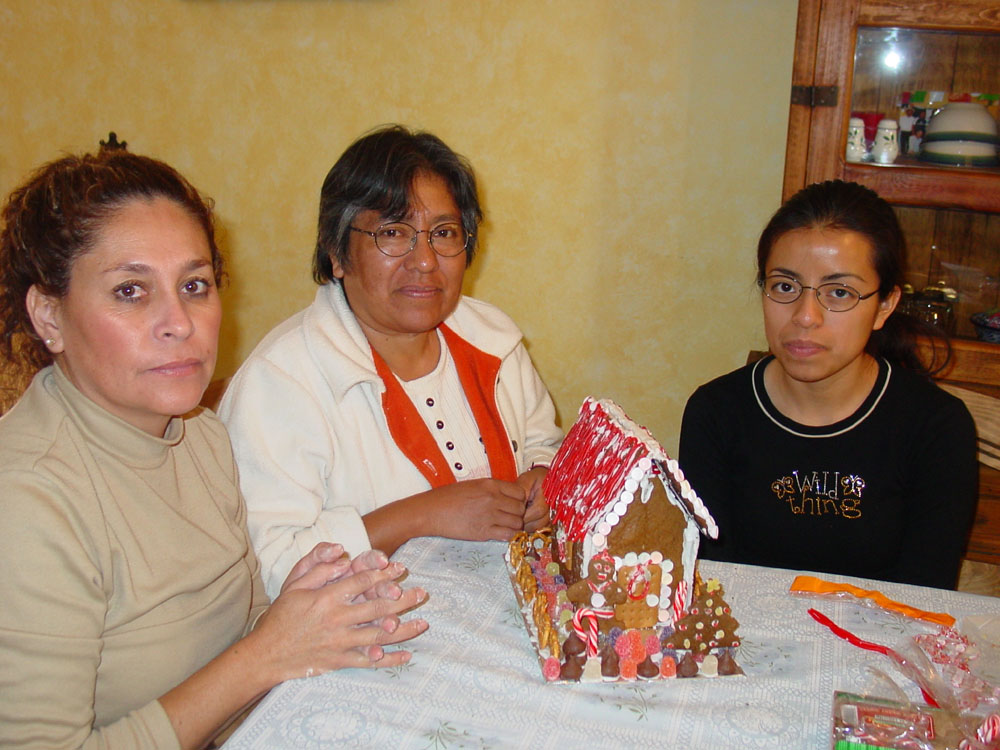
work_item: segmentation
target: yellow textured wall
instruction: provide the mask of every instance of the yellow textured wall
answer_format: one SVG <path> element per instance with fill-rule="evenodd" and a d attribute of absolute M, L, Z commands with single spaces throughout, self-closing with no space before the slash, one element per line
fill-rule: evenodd
<path fill-rule="evenodd" d="M 754 238 L 779 201 L 796 11 L 796 0 L 191 0 L 5 0 L 0 7 L 0 189 L 5 195 L 31 168 L 63 151 L 88 150 L 115 129 L 134 151 L 164 158 L 215 199 L 231 273 L 218 376 L 230 374 L 268 329 L 313 299 L 310 265 L 320 184 L 329 166 L 356 136 L 378 124 L 395 121 L 432 131 L 470 158 L 479 175 L 487 217 L 482 252 L 469 274 L 466 291 L 502 306 L 520 324 L 567 427 L 585 395 L 613 397 L 674 451 L 684 402 L 696 385 L 743 362 L 747 349 L 762 346 L 759 305 L 751 283 Z"/>

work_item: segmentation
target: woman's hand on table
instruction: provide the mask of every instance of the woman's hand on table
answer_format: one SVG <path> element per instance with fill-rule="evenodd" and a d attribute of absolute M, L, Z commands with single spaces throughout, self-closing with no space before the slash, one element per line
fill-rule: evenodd
<path fill-rule="evenodd" d="M 458 482 L 429 491 L 427 495 L 430 520 L 433 530 L 429 535 L 474 541 L 496 540 L 509 541 L 515 534 L 523 529 L 523 517 L 526 494 L 524 489 L 517 483 L 493 479 L 476 479 Z"/>
<path fill-rule="evenodd" d="M 338 543 L 323 542 L 316 545 L 292 567 L 281 588 L 281 593 L 298 588 L 319 588 L 344 576 L 351 570 L 351 561 L 346 555 L 343 546 Z"/>
<path fill-rule="evenodd" d="M 202 747 L 223 722 L 282 681 L 349 667 L 393 667 L 407 662 L 412 654 L 401 649 L 385 653 L 384 646 L 409 640 L 426 630 L 427 622 L 419 618 L 402 622 L 398 615 L 426 600 L 426 592 L 421 588 L 401 589 L 395 582 L 407 569 L 378 553 L 359 555 L 355 562 L 348 559 L 339 544 L 320 543 L 291 570 L 280 595 L 258 620 L 252 631 L 159 699 L 177 734 L 182 747 Z"/>
<path fill-rule="evenodd" d="M 318 588 L 335 581 L 346 575 L 360 573 L 367 570 L 381 570 L 386 568 L 389 563 L 388 556 L 380 550 L 370 549 L 350 559 L 340 543 L 320 542 L 292 568 L 281 588 L 281 592 L 298 588 Z M 394 580 L 380 581 L 376 586 L 362 594 L 359 600 L 386 597 L 394 600 L 399 598 L 402 590 Z"/>
<path fill-rule="evenodd" d="M 517 483 L 524 489 L 526 496 L 523 518 L 523 530 L 532 533 L 548 525 L 550 521 L 549 508 L 542 489 L 542 484 L 548 472 L 548 467 L 535 467 L 521 474 L 517 479 Z"/>
<path fill-rule="evenodd" d="M 319 562 L 287 585 L 248 637 L 258 645 L 259 658 L 267 662 L 279 681 L 350 667 L 396 666 L 409 661 L 410 653 L 402 650 L 385 652 L 383 646 L 409 640 L 426 630 L 427 623 L 421 619 L 402 621 L 397 616 L 426 600 L 426 592 L 420 588 L 402 589 L 393 581 L 405 573 L 405 567 L 398 563 L 387 563 L 380 569 L 365 569 L 345 575 L 352 563 L 343 558 L 332 562 Z M 375 562 L 377 555 L 367 557 L 358 565 L 363 568 Z M 340 577 L 328 580 L 339 569 Z"/>
<path fill-rule="evenodd" d="M 473 541 L 497 540 L 508 541 L 524 527 L 526 491 L 517 483 L 493 479 L 474 479 L 454 483 L 398 500 L 366 514 L 363 518 L 372 547 L 384 550 L 391 554 L 409 539 L 422 536 L 436 536 Z"/>
<path fill-rule="evenodd" d="M 368 570 L 381 570 L 387 567 L 389 560 L 388 556 L 380 550 L 370 549 L 355 557 L 351 562 L 351 571 L 356 574 Z M 369 600 L 381 597 L 389 598 L 394 600 L 398 599 L 402 592 L 401 587 L 393 580 L 387 580 L 381 582 L 371 589 L 364 592 L 356 601 L 360 601 L 364 598 Z"/>
<path fill-rule="evenodd" d="M 282 587 L 282 593 L 288 590 L 301 589 L 317 589 L 349 575 L 370 571 L 384 570 L 389 564 L 388 556 L 380 550 L 367 550 L 350 560 L 341 544 L 322 542 L 317 545 L 293 567 Z M 395 601 L 402 596 L 403 590 L 393 579 L 379 581 L 376 585 L 360 594 L 352 603 L 357 603 L 382 597 Z M 394 632 L 400 621 L 393 613 L 381 621 L 370 623 L 386 628 L 389 633 Z"/>

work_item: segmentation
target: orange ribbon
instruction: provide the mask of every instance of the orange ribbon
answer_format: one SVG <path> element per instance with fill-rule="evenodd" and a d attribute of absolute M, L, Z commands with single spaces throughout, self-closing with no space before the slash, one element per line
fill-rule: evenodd
<path fill-rule="evenodd" d="M 812 576 L 800 575 L 795 578 L 790 587 L 790 593 L 812 595 L 849 594 L 859 598 L 865 598 L 870 599 L 883 608 L 910 617 L 949 627 L 953 626 L 956 621 L 954 617 L 946 613 L 938 613 L 925 611 L 891 600 L 879 591 L 873 590 L 865 590 L 847 583 L 835 583 Z"/>

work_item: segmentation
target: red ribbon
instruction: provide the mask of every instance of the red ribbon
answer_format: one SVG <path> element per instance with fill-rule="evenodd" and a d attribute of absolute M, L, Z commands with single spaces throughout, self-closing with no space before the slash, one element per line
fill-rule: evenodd
<path fill-rule="evenodd" d="M 905 659 L 891 648 L 862 639 L 849 631 L 839 626 L 824 614 L 810 607 L 807 612 L 814 620 L 830 629 L 834 634 L 855 646 L 863 649 L 877 652 L 890 657 L 900 665 L 905 664 Z M 939 705 L 924 687 L 920 686 L 921 692 L 926 703 L 933 707 L 939 708 Z"/>

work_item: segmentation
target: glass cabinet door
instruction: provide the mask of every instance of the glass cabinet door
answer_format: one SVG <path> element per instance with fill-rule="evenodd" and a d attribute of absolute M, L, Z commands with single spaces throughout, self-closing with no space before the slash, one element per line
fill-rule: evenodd
<path fill-rule="evenodd" d="M 846 145 L 845 159 L 882 166 L 899 165 L 998 169 L 998 116 L 1000 112 L 1000 35 L 914 29 L 861 27 L 857 31 L 848 130 L 857 133 L 863 123 L 866 151 Z M 879 135 L 879 122 L 886 124 Z"/>
<path fill-rule="evenodd" d="M 994 211 L 1000 208 L 1000 33 L 860 26 L 856 30 L 848 107 L 843 124 L 843 177 L 867 184 L 894 203 Z"/>
<path fill-rule="evenodd" d="M 800 0 L 783 193 L 785 199 L 807 184 L 837 177 L 866 184 L 894 204 L 1000 213 L 1000 168 L 971 158 L 961 164 L 948 151 L 962 148 L 946 142 L 930 148 L 925 136 L 934 112 L 951 98 L 965 99 L 990 111 L 994 123 L 999 115 L 996 96 L 1000 94 L 1000 0 L 961 0 L 945 3 L 911 3 L 898 0 Z M 879 122 L 885 118 L 897 124 L 896 144 L 902 153 L 881 163 L 870 158 Z M 848 160 L 847 146 L 852 114 L 861 118 L 866 129 L 865 158 Z M 802 88 L 813 92 L 802 98 Z"/>

